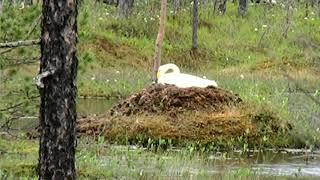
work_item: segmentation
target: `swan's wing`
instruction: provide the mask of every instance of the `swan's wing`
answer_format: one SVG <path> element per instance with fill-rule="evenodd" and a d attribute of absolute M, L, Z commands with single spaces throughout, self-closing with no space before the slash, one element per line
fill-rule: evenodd
<path fill-rule="evenodd" d="M 195 76 L 187 74 L 179 73 L 170 73 L 162 76 L 158 79 L 158 83 L 165 84 L 172 84 L 182 88 L 193 87 L 202 87 L 213 86 L 217 87 L 217 83 L 214 81 L 209 80 L 205 79 Z"/>
<path fill-rule="evenodd" d="M 187 74 L 181 73 L 180 76 L 188 82 L 188 84 L 198 87 L 202 87 L 213 86 L 217 87 L 217 83 L 215 81 L 201 78 L 202 77 L 199 77 Z"/>

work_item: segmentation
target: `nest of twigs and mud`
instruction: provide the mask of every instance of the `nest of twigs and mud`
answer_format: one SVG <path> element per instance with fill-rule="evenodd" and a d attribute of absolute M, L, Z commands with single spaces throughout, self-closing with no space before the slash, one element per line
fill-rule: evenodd
<path fill-rule="evenodd" d="M 242 101 L 239 97 L 229 92 L 222 89 L 213 87 L 201 88 L 178 88 L 173 85 L 155 85 L 148 88 L 144 89 L 140 92 L 132 95 L 112 108 L 110 112 L 110 115 L 130 116 L 143 113 L 156 114 L 165 114 L 171 116 L 175 116 L 183 112 L 191 111 L 195 111 L 208 110 L 216 112 L 221 112 L 227 106 L 233 106 Z"/>
<path fill-rule="evenodd" d="M 135 94 L 132 95 L 122 101 L 109 110 L 104 115 L 97 117 L 83 117 L 78 120 L 77 130 L 79 135 L 104 136 L 107 141 L 121 143 L 146 143 L 153 139 L 169 139 L 177 144 L 182 144 L 192 142 L 200 142 L 207 143 L 221 141 L 221 139 L 240 139 L 247 143 L 260 144 L 267 138 L 286 132 L 291 128 L 289 124 L 282 122 L 276 114 L 267 110 L 259 110 L 248 104 L 243 102 L 240 97 L 230 92 L 220 88 L 211 87 L 203 88 L 178 88 L 172 85 L 152 85 Z"/>

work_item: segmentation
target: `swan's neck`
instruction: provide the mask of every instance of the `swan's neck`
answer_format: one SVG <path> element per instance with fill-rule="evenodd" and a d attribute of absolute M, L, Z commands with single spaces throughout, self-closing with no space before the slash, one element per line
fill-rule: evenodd
<path fill-rule="evenodd" d="M 165 64 L 167 65 L 162 65 L 159 69 L 157 75 L 158 80 L 161 76 L 162 76 L 166 74 L 176 74 L 180 73 L 180 71 L 178 67 L 176 65 L 172 64 Z"/>
<path fill-rule="evenodd" d="M 164 72 L 165 74 L 168 73 L 180 73 L 180 71 L 178 67 L 177 66 L 172 64 L 173 65 L 169 64 L 167 68 L 166 68 Z"/>

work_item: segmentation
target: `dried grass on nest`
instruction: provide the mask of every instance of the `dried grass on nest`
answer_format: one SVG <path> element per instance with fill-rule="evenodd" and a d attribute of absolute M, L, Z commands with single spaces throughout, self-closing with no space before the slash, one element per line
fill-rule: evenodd
<path fill-rule="evenodd" d="M 152 138 L 159 138 L 188 141 L 186 140 L 197 141 L 210 141 L 218 137 L 233 137 L 240 136 L 249 131 L 254 131 L 254 126 L 247 120 L 247 116 L 243 115 L 240 111 L 235 108 L 225 109 L 225 112 L 216 113 L 205 111 L 184 112 L 174 117 L 169 115 L 151 114 L 150 113 L 128 116 L 117 116 L 111 118 L 107 116 L 89 120 L 87 119 L 83 119 L 79 121 L 78 132 L 95 136 L 102 135 L 107 139 L 113 141 L 123 138 L 134 139 L 138 136 L 142 136 Z"/>
<path fill-rule="evenodd" d="M 208 110 L 216 112 L 220 112 L 224 110 L 225 106 L 233 106 L 241 102 L 241 99 L 237 96 L 227 91 L 220 88 L 211 87 L 203 88 L 198 88 L 194 87 L 190 88 L 179 88 L 173 85 L 161 85 L 157 84 L 144 89 L 140 92 L 132 95 L 112 108 L 109 115 L 115 116 L 113 115 L 129 116 L 142 113 L 162 114 L 166 114 L 170 115 L 177 114 L 188 111 L 201 110 Z"/>
<path fill-rule="evenodd" d="M 79 119 L 78 132 L 82 134 L 97 135 L 103 135 L 109 140 L 115 140 L 123 138 L 132 139 L 141 136 L 152 138 L 160 138 L 179 140 L 194 140 L 209 141 L 221 136 L 226 137 L 240 136 L 249 131 L 254 131 L 253 125 L 247 120 L 247 116 L 236 106 L 242 101 L 239 97 L 227 91 L 220 88 L 211 87 L 205 88 L 178 88 L 172 85 L 154 85 L 144 89 L 138 93 L 132 95 L 115 106 L 105 115 L 100 117 Z"/>
<path fill-rule="evenodd" d="M 153 85 L 142 90 L 142 91 L 132 95 L 118 104 L 101 116 L 95 117 L 85 117 L 78 119 L 77 128 L 78 135 L 103 136 L 110 142 L 124 142 L 128 141 L 135 142 L 142 137 L 143 141 L 150 139 L 170 139 L 176 142 L 203 142 L 201 143 L 213 142 L 220 138 L 237 138 L 243 136 L 251 138 L 252 143 L 259 144 L 263 136 L 278 133 L 291 127 L 280 124 L 279 118 L 275 114 L 258 110 L 253 107 L 242 102 L 239 97 L 223 89 L 211 87 L 205 88 L 187 88 L 181 89 L 171 85 Z"/>

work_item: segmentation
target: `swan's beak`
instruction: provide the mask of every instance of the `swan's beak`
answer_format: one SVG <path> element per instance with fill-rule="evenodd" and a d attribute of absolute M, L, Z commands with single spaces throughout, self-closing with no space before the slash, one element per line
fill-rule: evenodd
<path fill-rule="evenodd" d="M 158 70 L 157 75 L 157 79 L 161 78 L 160 77 L 160 72 Z"/>

